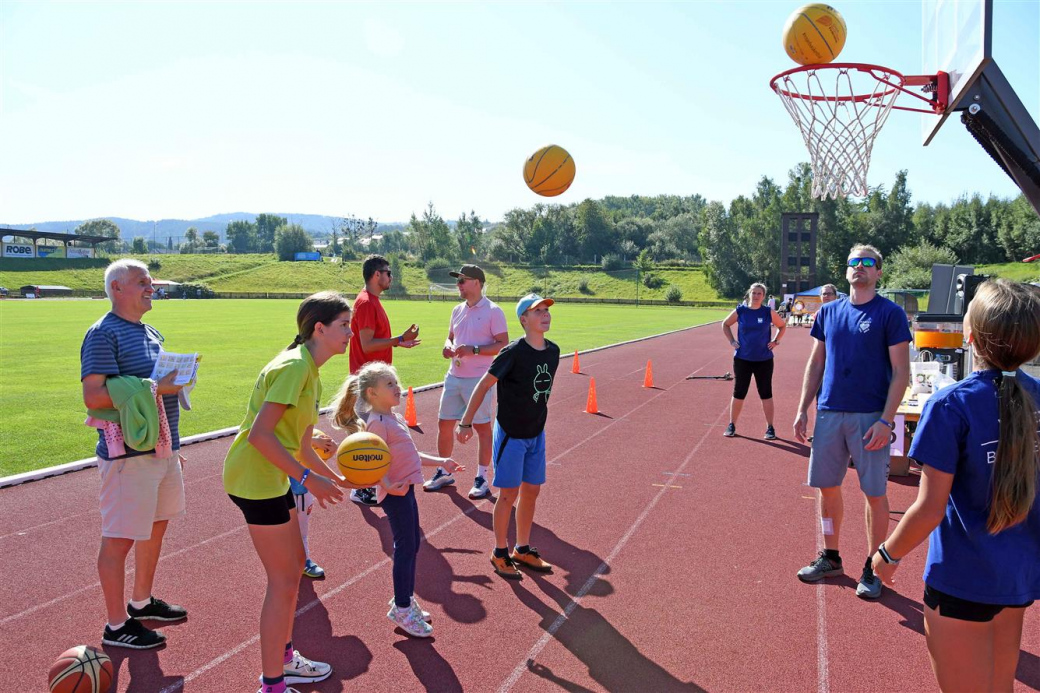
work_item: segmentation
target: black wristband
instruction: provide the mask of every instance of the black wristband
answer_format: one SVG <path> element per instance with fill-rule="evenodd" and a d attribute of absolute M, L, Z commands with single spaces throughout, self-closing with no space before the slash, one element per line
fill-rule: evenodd
<path fill-rule="evenodd" d="M 462 428 L 467 429 L 472 428 L 472 424 L 464 424 L 460 422 L 460 423 L 457 424 L 459 428 Z"/>
<path fill-rule="evenodd" d="M 878 552 L 881 556 L 884 562 L 888 564 L 894 565 L 898 565 L 901 561 L 899 559 L 895 559 L 889 554 L 884 545 L 884 542 L 878 547 Z"/>

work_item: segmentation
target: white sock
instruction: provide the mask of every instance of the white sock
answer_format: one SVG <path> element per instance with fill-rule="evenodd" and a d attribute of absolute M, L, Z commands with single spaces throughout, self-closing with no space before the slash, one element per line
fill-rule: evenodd
<path fill-rule="evenodd" d="M 127 621 L 125 619 L 124 621 L 119 623 L 118 625 L 114 625 L 110 623 L 109 622 L 108 626 L 112 631 L 116 631 L 123 627 L 125 625 Z"/>
<path fill-rule="evenodd" d="M 129 601 L 131 606 L 136 609 L 142 609 L 147 606 L 151 603 L 151 597 L 147 598 L 148 599 L 137 601 L 133 600 Z"/>
<path fill-rule="evenodd" d="M 489 467 L 485 465 L 478 465 L 477 472 L 477 476 L 487 480 L 488 476 Z"/>
<path fill-rule="evenodd" d="M 297 517 L 300 528 L 302 541 L 305 551 L 305 558 L 310 559 L 308 538 L 311 507 L 315 501 L 312 494 L 308 493 L 303 496 L 303 511 L 298 510 Z"/>
<path fill-rule="evenodd" d="M 411 604 L 409 604 L 409 606 L 403 608 L 399 607 L 396 607 L 396 603 L 395 605 L 396 610 L 397 608 L 397 612 L 403 614 L 409 612 L 411 609 Z"/>

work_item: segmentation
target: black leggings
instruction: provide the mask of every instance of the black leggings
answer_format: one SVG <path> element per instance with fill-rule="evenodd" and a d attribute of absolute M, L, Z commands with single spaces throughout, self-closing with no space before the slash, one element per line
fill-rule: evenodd
<path fill-rule="evenodd" d="M 762 361 L 750 361 L 734 357 L 733 367 L 734 379 L 733 399 L 744 400 L 748 392 L 752 376 L 753 374 L 760 399 L 765 400 L 772 398 L 772 378 L 774 367 L 773 358 Z"/>

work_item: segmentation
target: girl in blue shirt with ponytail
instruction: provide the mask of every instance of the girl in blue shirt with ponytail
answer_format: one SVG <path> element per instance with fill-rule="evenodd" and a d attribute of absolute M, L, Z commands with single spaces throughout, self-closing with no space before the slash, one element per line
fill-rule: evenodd
<path fill-rule="evenodd" d="M 891 586 L 899 560 L 926 539 L 930 539 L 924 578 L 924 616 L 927 644 L 937 681 L 942 691 L 1012 691 L 1018 662 L 1025 611 L 1040 595 L 1040 503 L 1036 502 L 1040 475 L 1040 382 L 1019 368 L 1040 354 L 1040 289 L 1000 279 L 982 283 L 963 320 L 965 337 L 973 351 L 976 370 L 963 380 L 936 393 L 927 401 L 909 455 L 923 466 L 918 498 L 871 560 L 876 575 Z"/>

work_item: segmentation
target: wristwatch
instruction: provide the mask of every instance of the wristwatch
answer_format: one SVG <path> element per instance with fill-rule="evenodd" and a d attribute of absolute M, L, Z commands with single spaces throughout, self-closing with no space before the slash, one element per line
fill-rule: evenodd
<path fill-rule="evenodd" d="M 472 346 L 474 355 L 479 355 L 480 351 L 480 347 L 481 346 L 477 345 Z"/>
<path fill-rule="evenodd" d="M 878 548 L 878 552 L 881 556 L 884 562 L 888 564 L 894 565 L 898 565 L 901 559 L 896 559 L 891 556 L 886 549 L 883 542 Z"/>

